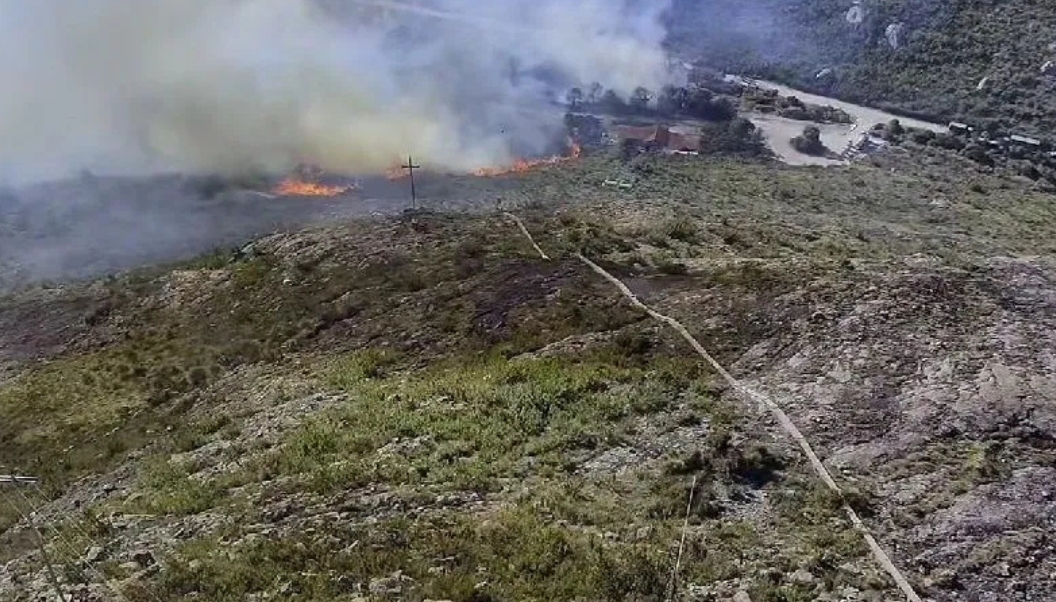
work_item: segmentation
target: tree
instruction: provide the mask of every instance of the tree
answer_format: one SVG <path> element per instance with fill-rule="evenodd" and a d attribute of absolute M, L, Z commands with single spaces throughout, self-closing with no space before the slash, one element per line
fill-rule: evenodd
<path fill-rule="evenodd" d="M 670 85 L 665 85 L 661 90 L 657 97 L 657 110 L 659 114 L 667 116 L 673 115 L 679 113 L 679 108 L 675 99 L 675 87 Z"/>
<path fill-rule="evenodd" d="M 567 93 L 567 100 L 570 108 L 574 110 L 578 108 L 584 101 L 584 93 L 579 87 L 574 87 Z"/>
<path fill-rule="evenodd" d="M 767 150 L 766 142 L 759 131 L 749 120 L 742 118 L 735 118 L 731 120 L 709 123 L 701 126 L 701 153 L 721 153 L 755 157 L 766 154 Z"/>
<path fill-rule="evenodd" d="M 727 121 L 733 119 L 737 114 L 736 105 L 728 98 L 723 97 L 713 101 L 709 111 L 705 118 L 720 121 Z"/>
<path fill-rule="evenodd" d="M 686 108 L 691 115 L 698 116 L 706 112 L 710 106 L 712 101 L 713 95 L 709 90 L 702 88 L 695 88 L 689 95 Z"/>
<path fill-rule="evenodd" d="M 715 99 L 710 91 L 702 88 L 698 88 L 689 93 L 686 104 L 687 112 L 690 116 L 709 121 L 727 121 L 735 117 L 737 113 L 736 108 L 732 102 L 726 98 Z"/>
<path fill-rule="evenodd" d="M 911 137 L 913 141 L 919 144 L 926 145 L 932 142 L 936 138 L 936 133 L 930 130 L 917 130 L 912 133 Z"/>
<path fill-rule="evenodd" d="M 633 109 L 637 111 L 645 111 L 653 97 L 652 93 L 646 88 L 639 86 L 633 92 L 630 100 L 630 104 Z"/>
<path fill-rule="evenodd" d="M 828 151 L 820 139 L 820 129 L 812 125 L 807 125 L 804 129 L 801 135 L 794 137 L 791 141 L 792 146 L 798 151 L 805 154 L 817 156 L 823 155 Z"/>
<path fill-rule="evenodd" d="M 984 122 L 981 129 L 991 138 L 998 138 L 1010 129 L 1008 123 L 1001 119 L 990 119 Z"/>
<path fill-rule="evenodd" d="M 669 85 L 665 85 L 657 97 L 657 111 L 663 115 L 675 115 L 684 113 L 688 105 L 689 97 L 689 91 L 684 87 Z"/>
<path fill-rule="evenodd" d="M 599 102 L 600 107 L 602 111 L 615 114 L 625 113 L 627 110 L 627 104 L 612 90 L 607 90 L 602 96 Z"/>
<path fill-rule="evenodd" d="M 1042 178 L 1042 172 L 1034 165 L 1028 162 L 1025 163 L 1021 164 L 1017 167 L 1017 172 L 1021 175 L 1036 181 Z"/>
<path fill-rule="evenodd" d="M 752 135 L 756 131 L 756 126 L 748 119 L 738 117 L 730 121 L 730 131 L 739 137 L 746 138 Z"/>
<path fill-rule="evenodd" d="M 963 152 L 964 156 L 975 162 L 986 166 L 993 167 L 995 163 L 994 159 L 987 153 L 984 146 L 973 144 L 965 148 Z"/>
<path fill-rule="evenodd" d="M 591 83 L 591 85 L 587 94 L 587 103 L 594 104 L 600 101 L 604 92 L 603 86 L 597 82 Z"/>
<path fill-rule="evenodd" d="M 931 145 L 948 150 L 961 150 L 966 146 L 966 142 L 962 139 L 956 136 L 946 133 L 937 133 L 931 141 Z"/>
<path fill-rule="evenodd" d="M 885 139 L 892 140 L 896 140 L 900 138 L 906 133 L 904 128 L 898 119 L 891 119 L 885 128 Z"/>
<path fill-rule="evenodd" d="M 640 150 L 638 141 L 631 138 L 626 138 L 620 141 L 620 157 L 623 162 L 627 162 L 637 156 Z"/>

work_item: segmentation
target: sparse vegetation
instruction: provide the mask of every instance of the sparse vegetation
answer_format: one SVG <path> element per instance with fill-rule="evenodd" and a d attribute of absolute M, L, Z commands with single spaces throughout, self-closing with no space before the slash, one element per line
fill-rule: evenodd
<path fill-rule="evenodd" d="M 0 464 L 42 474 L 50 496 L 77 493 L 81 508 L 42 506 L 41 522 L 86 525 L 92 536 L 75 540 L 79 552 L 98 540 L 105 549 L 95 565 L 120 582 L 129 600 L 354 599 L 664 599 L 691 491 L 689 525 L 677 586 L 684 595 L 729 599 L 742 590 L 759 600 L 799 600 L 854 591 L 876 598 L 894 591 L 840 511 L 841 500 L 858 509 L 902 566 L 942 548 L 957 579 L 921 569 L 911 577 L 936 600 L 950 587 L 981 588 L 968 558 L 916 534 L 949 527 L 954 503 L 987 504 L 982 492 L 1034 486 L 1021 475 L 1044 466 L 1046 439 L 1019 416 L 998 420 L 962 401 L 958 422 L 915 423 L 897 408 L 922 402 L 914 384 L 945 373 L 919 341 L 940 341 L 959 382 L 976 382 L 978 334 L 987 322 L 1029 316 L 1013 324 L 1027 334 L 1050 325 L 1041 305 L 1016 282 L 1047 291 L 1035 264 L 1010 276 L 990 258 L 1053 254 L 1053 207 L 1048 195 L 947 152 L 911 145 L 913 156 L 890 153 L 845 168 L 814 171 L 735 157 L 639 157 L 627 164 L 603 155 L 516 177 L 537 204 L 516 210 L 554 260 L 544 263 L 501 216 L 425 214 L 412 226 L 400 219 L 344 224 L 265 239 L 239 253 L 221 253 L 169 270 L 155 270 L 33 297 L 3 300 L 0 350 L 31 340 L 0 392 Z M 867 467 L 844 459 L 847 493 L 842 500 L 817 484 L 797 450 L 737 398 L 666 329 L 645 317 L 569 255 L 580 250 L 614 271 L 646 301 L 679 318 L 736 374 L 778 375 L 792 399 L 834 399 L 832 404 L 789 402 L 787 407 L 828 460 L 848 450 L 872 459 Z M 6 574 L 36 574 L 24 530 L 7 508 L 0 515 Z M 613 193 L 599 184 L 619 169 L 634 174 L 633 189 Z M 158 562 L 149 570 L 128 565 L 137 547 L 148 547 Z M 892 433 L 913 435 L 906 452 L 884 445 Z M 23 340 L 22 322 L 36 315 L 52 316 Z M 983 535 L 979 550 L 1011 541 L 1002 532 Z M 1044 594 L 1046 584 L 1030 572 L 1022 581 Z M 61 332 L 66 347 L 46 345 L 49 332 Z"/>

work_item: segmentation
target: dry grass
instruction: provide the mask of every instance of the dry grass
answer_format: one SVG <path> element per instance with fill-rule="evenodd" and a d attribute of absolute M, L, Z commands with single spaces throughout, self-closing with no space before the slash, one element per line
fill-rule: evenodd
<path fill-rule="evenodd" d="M 416 583 L 404 599 L 661 599 L 691 475 L 700 476 L 683 577 L 688 584 L 735 581 L 761 600 L 804 600 L 813 594 L 783 580 L 784 573 L 808 566 L 828 591 L 841 584 L 884 590 L 886 584 L 838 568 L 864 554 L 830 498 L 807 484 L 802 468 L 765 445 L 755 425 L 720 402 L 707 375 L 567 255 L 580 249 L 629 276 L 648 294 L 674 300 L 681 294 L 708 295 L 707 311 L 694 322 L 723 361 L 732 361 L 772 335 L 786 316 L 768 314 L 771 304 L 816 277 L 852 284 L 862 270 L 896 268 L 907 255 L 924 254 L 952 266 L 969 266 L 996 254 L 1051 254 L 1056 236 L 1052 200 L 1015 179 L 979 174 L 976 187 L 947 156 L 930 155 L 908 160 L 895 156 L 841 169 L 794 169 L 763 162 L 717 159 L 641 160 L 627 166 L 602 156 L 510 180 L 533 200 L 518 211 L 555 261 L 539 262 L 507 223 L 493 216 L 424 216 L 415 227 L 398 220 L 342 225 L 262 241 L 253 255 L 221 254 L 184 266 L 178 274 L 152 271 L 109 281 L 105 310 L 93 313 L 82 342 L 44 363 L 27 365 L 0 392 L 0 464 L 42 474 L 56 493 L 83 476 L 100 475 L 127 461 L 138 476 L 136 509 L 176 520 L 208 510 L 236 517 L 228 548 L 218 549 L 213 536 L 179 545 L 152 587 L 164 599 L 233 600 L 260 593 L 333 601 L 364 593 L 372 580 L 402 569 Z M 251 370 L 275 380 L 297 377 L 307 390 L 337 392 L 343 400 L 260 448 L 245 439 L 234 399 L 256 392 Z M 246 537 L 261 526 L 255 508 L 277 499 L 297 499 L 328 511 L 374 486 L 425 510 L 384 509 L 351 512 L 334 537 Z M 243 464 L 237 469 L 198 479 L 195 464 L 173 463 L 172 455 L 230 439 Z M 969 484 L 992 479 L 998 464 L 989 448 L 971 448 L 949 462 Z M 621 169 L 638 176 L 632 191 L 604 189 L 600 182 Z M 481 508 L 443 507 L 436 499 L 466 492 L 481 495 Z M 617 463 L 618 478 L 598 458 L 649 455 Z M 677 455 L 656 443 L 663 436 L 679 440 Z M 0 530 L 14 517 L 0 514 Z"/>

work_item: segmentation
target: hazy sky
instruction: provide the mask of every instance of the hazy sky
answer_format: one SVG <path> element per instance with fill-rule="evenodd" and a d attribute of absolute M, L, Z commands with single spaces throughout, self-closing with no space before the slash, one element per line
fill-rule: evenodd
<path fill-rule="evenodd" d="M 621 90 L 660 85 L 664 79 L 663 30 L 658 21 L 667 1 L 623 0 L 434 0 L 428 10 L 473 16 L 464 19 L 408 12 L 386 26 L 364 20 L 357 12 L 363 3 L 343 0 L 0 0 L 0 78 L 7 83 L 0 102 L 0 178 L 19 180 L 64 176 L 86 167 L 104 172 L 282 170 L 299 161 L 310 161 L 332 171 L 347 173 L 383 170 L 407 152 L 434 168 L 467 169 L 508 160 L 513 150 L 544 149 L 560 119 L 518 106 L 543 98 L 543 84 L 522 74 L 541 68 L 563 84 L 599 81 Z"/>

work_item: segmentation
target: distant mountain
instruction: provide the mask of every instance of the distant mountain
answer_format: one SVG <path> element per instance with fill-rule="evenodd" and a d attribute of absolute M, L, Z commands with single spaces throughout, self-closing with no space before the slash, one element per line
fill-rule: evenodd
<path fill-rule="evenodd" d="M 1039 0 L 764 0 L 675 0 L 669 23 L 671 49 L 689 58 L 700 58 L 716 68 L 770 78 L 846 99 L 939 120 L 961 119 L 978 125 L 1037 132 L 1056 128 L 1056 3 Z"/>

